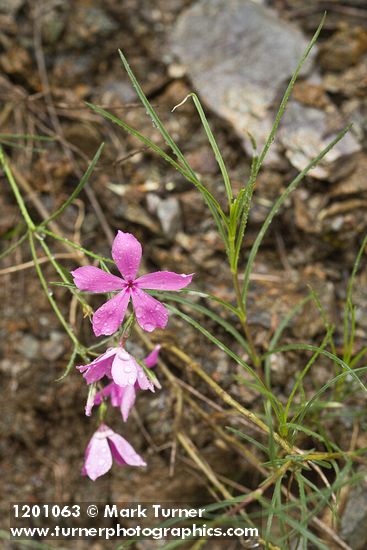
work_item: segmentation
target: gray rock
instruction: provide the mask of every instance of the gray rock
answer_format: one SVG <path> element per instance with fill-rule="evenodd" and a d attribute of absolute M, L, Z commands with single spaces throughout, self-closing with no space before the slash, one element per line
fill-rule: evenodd
<path fill-rule="evenodd" d="M 50 335 L 50 339 L 46 341 L 41 343 L 41 350 L 43 357 L 50 361 L 54 361 L 63 355 L 65 350 L 64 341 L 64 335 L 57 331 L 52 331 Z"/>
<path fill-rule="evenodd" d="M 162 230 L 166 236 L 173 238 L 176 234 L 176 233 L 182 229 L 181 210 L 178 199 L 174 197 L 170 197 L 166 199 L 162 199 L 154 194 L 148 194 L 147 199 L 148 208 L 150 212 L 156 214 L 160 222 Z"/>
<path fill-rule="evenodd" d="M 293 72 L 308 42 L 301 32 L 292 25 L 277 18 L 274 12 L 249 0 L 200 0 L 181 15 L 173 31 L 172 38 L 172 48 L 192 80 L 202 99 L 217 113 L 232 124 L 238 134 L 243 140 L 246 150 L 252 150 L 248 132 L 253 135 L 259 148 L 263 145 L 273 122 L 273 105 Z M 310 70 L 314 50 L 305 66 L 305 71 Z"/>
<path fill-rule="evenodd" d="M 137 101 L 137 95 L 132 87 L 130 83 L 127 79 L 108 79 L 110 80 L 105 80 L 101 86 L 98 90 L 96 95 L 100 98 L 100 102 L 103 104 L 109 104 L 116 100 L 123 103 L 127 103 Z"/>
<path fill-rule="evenodd" d="M 39 352 L 40 345 L 38 340 L 33 336 L 29 334 L 25 334 L 21 339 L 19 343 L 19 350 L 22 355 L 28 359 L 32 360 L 32 359 L 36 358 Z"/>
<path fill-rule="evenodd" d="M 290 101 L 285 114 L 282 120 L 278 135 L 279 142 L 285 147 L 287 157 L 294 167 L 301 171 L 306 167 L 308 163 L 322 151 L 336 136 L 338 132 L 333 127 L 338 114 L 335 107 L 329 112 L 311 107 L 295 101 Z M 309 172 L 310 176 L 320 179 L 327 179 L 331 181 L 337 181 L 350 173 L 355 166 L 355 154 L 361 150 L 361 146 L 350 131 L 333 148 L 316 167 Z M 339 131 L 343 128 L 342 120 L 340 122 Z"/>
<path fill-rule="evenodd" d="M 26 359 L 20 361 L 16 361 L 9 359 L 2 359 L 0 362 L 0 371 L 5 374 L 9 376 L 15 377 L 30 367 L 30 361 Z"/>

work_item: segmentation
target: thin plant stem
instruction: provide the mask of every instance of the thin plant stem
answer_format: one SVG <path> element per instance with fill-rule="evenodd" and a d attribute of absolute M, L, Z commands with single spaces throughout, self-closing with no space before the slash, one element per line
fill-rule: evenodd
<path fill-rule="evenodd" d="M 29 240 L 30 248 L 36 271 L 40 281 L 42 287 L 48 299 L 51 306 L 60 322 L 74 345 L 77 349 L 79 354 L 85 356 L 83 349 L 73 331 L 65 319 L 56 302 L 49 291 L 46 279 L 45 279 L 39 264 L 34 242 L 34 238 L 31 232 L 29 235 Z"/>
<path fill-rule="evenodd" d="M 271 431 L 267 425 L 255 414 L 244 407 L 233 398 L 220 386 L 194 361 L 182 351 L 175 346 L 168 345 L 167 349 L 171 351 L 201 377 L 222 400 L 259 427 L 262 431 L 268 435 L 271 434 L 276 443 L 281 447 L 289 454 L 291 454 L 295 452 L 291 445 L 277 433 Z"/>
<path fill-rule="evenodd" d="M 259 377 L 262 378 L 261 364 L 261 360 L 256 350 L 252 335 L 247 322 L 246 314 L 242 298 L 240 286 L 238 278 L 238 273 L 232 273 L 233 279 L 233 283 L 236 295 L 237 304 L 238 308 L 238 316 L 246 339 L 250 349 L 252 359 L 256 368 Z"/>
<path fill-rule="evenodd" d="M 0 254 L 0 259 L 4 258 L 5 257 L 10 254 L 27 239 L 28 235 L 28 231 L 26 231 L 18 240 L 1 253 Z"/>
<path fill-rule="evenodd" d="M 29 214 L 24 201 L 17 184 L 14 178 L 11 170 L 9 166 L 1 145 L 0 146 L 0 162 L 2 166 L 9 183 L 11 187 L 17 202 L 23 217 L 28 227 L 31 231 L 35 231 L 35 225 Z"/>

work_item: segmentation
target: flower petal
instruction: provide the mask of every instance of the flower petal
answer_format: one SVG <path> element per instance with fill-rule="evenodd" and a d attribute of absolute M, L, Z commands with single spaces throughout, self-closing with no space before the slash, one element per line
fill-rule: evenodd
<path fill-rule="evenodd" d="M 157 363 L 158 362 L 158 358 L 161 347 L 160 345 L 157 345 L 153 350 L 144 360 L 146 367 L 150 368 L 154 367 Z"/>
<path fill-rule="evenodd" d="M 140 365 L 139 366 L 137 379 L 137 383 L 140 388 L 140 389 L 145 390 L 149 389 L 150 391 L 155 392 L 153 383 L 148 377 Z"/>
<path fill-rule="evenodd" d="M 84 466 L 82 471 L 91 479 L 94 480 L 103 475 L 112 467 L 112 456 L 106 434 L 112 432 L 109 430 L 104 432 L 99 429 L 93 436 L 88 445 L 86 450 Z"/>
<path fill-rule="evenodd" d="M 102 402 L 104 397 L 111 396 L 111 402 L 113 406 L 115 406 L 112 402 L 112 397 L 111 395 L 113 390 L 113 386 L 115 386 L 113 382 L 107 384 L 104 388 L 96 393 L 94 400 L 94 405 L 100 405 Z"/>
<path fill-rule="evenodd" d="M 85 412 L 86 416 L 91 416 L 93 407 L 96 403 L 95 399 L 96 397 L 97 390 L 95 384 L 91 385 L 90 385 L 86 404 L 85 408 Z"/>
<path fill-rule="evenodd" d="M 135 385 L 134 384 L 137 378 L 137 369 L 138 365 L 132 356 L 122 348 L 119 348 L 117 353 L 113 361 L 111 372 L 112 377 L 114 382 L 119 386 L 123 387 L 131 385 Z"/>
<path fill-rule="evenodd" d="M 104 376 L 108 376 L 110 374 L 113 358 L 117 352 L 116 348 L 109 348 L 105 353 L 98 357 L 91 363 L 87 365 L 83 365 L 75 367 L 83 374 L 83 376 L 86 381 L 88 385 L 99 380 Z"/>
<path fill-rule="evenodd" d="M 110 397 L 111 405 L 114 407 L 119 407 L 121 402 L 122 396 L 124 389 L 113 382 L 110 385 L 111 389 L 109 393 L 110 393 Z"/>
<path fill-rule="evenodd" d="M 130 295 L 130 291 L 124 290 L 106 302 L 94 313 L 92 321 L 93 325 L 93 330 L 96 336 L 106 335 L 110 335 L 117 331 L 121 324 L 124 318 L 129 301 Z"/>
<path fill-rule="evenodd" d="M 146 274 L 136 279 L 135 284 L 140 288 L 146 289 L 161 290 L 179 290 L 188 286 L 191 282 L 194 274 L 187 275 L 185 274 L 178 274 L 174 272 L 164 271 L 160 271 Z"/>
<path fill-rule="evenodd" d="M 127 386 L 122 392 L 120 408 L 123 420 L 126 422 L 128 418 L 130 412 L 135 402 L 136 396 L 135 386 Z"/>
<path fill-rule="evenodd" d="M 146 464 L 140 456 L 136 452 L 130 444 L 121 436 L 118 434 L 114 433 L 108 437 L 108 439 L 113 457 L 118 464 L 122 465 L 127 464 L 133 466 L 146 466 Z"/>
<path fill-rule="evenodd" d="M 94 266 L 83 266 L 71 272 L 75 284 L 80 290 L 85 291 L 100 293 L 120 290 L 126 286 L 125 281 L 121 278 L 106 272 Z"/>
<path fill-rule="evenodd" d="M 133 281 L 136 277 L 140 264 L 142 253 L 142 247 L 138 240 L 131 234 L 118 231 L 117 235 L 114 240 L 112 247 L 112 256 L 121 274 L 122 274 L 126 281 Z"/>
<path fill-rule="evenodd" d="M 141 328 L 147 332 L 151 332 L 156 328 L 165 328 L 168 321 L 168 310 L 158 301 L 140 289 L 138 288 L 132 288 L 131 295 L 137 320 Z"/>

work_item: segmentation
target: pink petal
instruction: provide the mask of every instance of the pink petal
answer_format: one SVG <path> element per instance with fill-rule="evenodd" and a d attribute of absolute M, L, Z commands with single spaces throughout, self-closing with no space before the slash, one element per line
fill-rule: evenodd
<path fill-rule="evenodd" d="M 165 307 L 158 301 L 143 291 L 138 288 L 133 288 L 131 294 L 136 317 L 139 324 L 142 329 L 148 332 L 152 332 L 156 328 L 165 328 L 168 321 L 168 313 Z"/>
<path fill-rule="evenodd" d="M 135 385 L 134 384 L 137 378 L 137 364 L 133 357 L 127 352 L 123 348 L 119 348 L 112 365 L 111 374 L 114 382 L 119 386 L 123 387 L 131 385 Z"/>
<path fill-rule="evenodd" d="M 96 394 L 94 400 L 94 405 L 98 406 L 99 405 L 102 403 L 104 394 L 103 391 L 103 390 L 96 392 Z"/>
<path fill-rule="evenodd" d="M 137 380 L 137 384 L 139 385 L 140 389 L 145 390 L 150 389 L 153 393 L 154 391 L 154 386 L 152 382 L 145 373 L 143 369 L 139 366 Z"/>
<path fill-rule="evenodd" d="M 90 266 L 83 266 L 71 272 L 75 284 L 80 290 L 100 293 L 120 290 L 126 286 L 126 284 L 123 279 L 114 275 L 108 273 L 96 267 Z"/>
<path fill-rule="evenodd" d="M 111 405 L 114 407 L 119 407 L 120 405 L 124 389 L 113 382 L 110 385 L 111 389 L 110 393 L 110 397 Z"/>
<path fill-rule="evenodd" d="M 112 248 L 112 256 L 119 270 L 127 282 L 133 281 L 136 277 L 140 264 L 142 253 L 142 247 L 138 240 L 130 233 L 123 233 L 122 231 L 118 231 L 117 235 L 114 240 Z"/>
<path fill-rule="evenodd" d="M 93 329 L 96 336 L 106 335 L 110 335 L 117 331 L 123 321 L 130 298 L 130 291 L 124 290 L 106 302 L 94 313 L 92 321 L 93 325 Z"/>
<path fill-rule="evenodd" d="M 108 439 L 113 457 L 118 464 L 122 465 L 127 464 L 133 466 L 146 466 L 146 464 L 140 456 L 136 452 L 133 448 L 124 438 L 114 432 L 113 434 L 108 437 Z"/>
<path fill-rule="evenodd" d="M 157 363 L 158 362 L 158 358 L 161 347 L 160 345 L 157 345 L 153 350 L 144 360 L 145 365 L 149 368 L 150 368 L 154 367 Z"/>
<path fill-rule="evenodd" d="M 112 467 L 112 456 L 107 437 L 109 433 L 113 434 L 113 432 L 103 425 L 93 436 L 88 445 L 85 455 L 85 460 L 82 472 L 89 476 L 90 479 L 94 480 L 103 475 Z"/>
<path fill-rule="evenodd" d="M 103 400 L 104 396 L 105 397 L 111 396 L 111 400 L 112 406 L 117 406 L 112 403 L 112 397 L 111 395 L 113 391 L 113 387 L 116 385 L 112 382 L 108 384 L 104 387 L 104 388 L 96 393 L 94 400 L 94 405 L 100 405 Z"/>
<path fill-rule="evenodd" d="M 96 403 L 96 393 L 97 393 L 95 385 L 91 385 L 89 389 L 88 396 L 85 408 L 85 415 L 87 416 L 91 416 L 93 407 Z"/>
<path fill-rule="evenodd" d="M 135 386 L 127 386 L 123 391 L 121 398 L 121 401 L 120 408 L 123 420 L 126 422 L 128 418 L 130 412 L 135 402 L 136 396 Z"/>
<path fill-rule="evenodd" d="M 110 374 L 113 358 L 116 353 L 116 348 L 109 348 L 105 353 L 98 357 L 91 363 L 87 365 L 83 365 L 75 367 L 82 373 L 84 373 L 83 376 L 87 383 L 90 384 L 99 380 L 104 376 L 108 376 Z"/>
<path fill-rule="evenodd" d="M 135 284 L 140 288 L 146 289 L 163 290 L 179 290 L 188 286 L 191 282 L 194 274 L 187 275 L 185 274 L 178 274 L 173 272 L 165 271 L 160 271 L 146 274 L 136 279 Z"/>

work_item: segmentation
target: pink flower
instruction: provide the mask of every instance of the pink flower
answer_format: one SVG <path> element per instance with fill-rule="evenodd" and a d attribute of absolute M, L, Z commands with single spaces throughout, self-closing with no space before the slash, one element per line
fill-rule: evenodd
<path fill-rule="evenodd" d="M 106 424 L 101 424 L 92 437 L 86 449 L 84 464 L 82 470 L 82 474 L 87 476 L 94 481 L 99 477 L 103 475 L 109 471 L 112 465 L 114 459 L 119 465 L 142 466 L 146 466 L 146 464 L 129 443 L 121 436 L 112 431 Z"/>
<path fill-rule="evenodd" d="M 168 320 L 168 311 L 161 303 L 147 293 L 142 289 L 163 290 L 170 290 L 177 291 L 187 286 L 191 282 L 193 275 L 178 274 L 173 272 L 165 271 L 155 272 L 136 278 L 142 255 L 142 247 L 138 240 L 131 234 L 118 231 L 112 246 L 112 256 L 122 276 L 118 277 L 93 266 L 83 266 L 71 272 L 76 286 L 81 290 L 96 293 L 105 293 L 115 291 L 120 291 L 112 298 L 106 302 L 94 313 L 92 322 L 95 336 L 110 335 L 117 331 L 123 321 L 129 302 L 131 297 L 137 321 L 143 330 L 150 332 L 157 328 L 165 328 Z"/>
<path fill-rule="evenodd" d="M 108 350 L 89 364 L 75 367 L 82 372 L 87 384 L 91 384 L 106 376 L 112 379 L 116 385 L 124 388 L 136 385 L 136 387 L 144 390 L 149 389 L 154 392 L 154 384 L 145 373 L 143 368 L 139 364 L 124 348 L 120 347 L 106 349 Z M 160 346 L 156 346 L 152 353 L 147 356 L 144 361 L 150 367 L 155 365 L 158 359 L 158 355 Z"/>
<path fill-rule="evenodd" d="M 139 377 L 134 385 L 128 385 L 123 387 L 118 385 L 114 382 L 112 382 L 96 393 L 92 393 L 87 402 L 86 409 L 86 415 L 90 417 L 93 405 L 100 405 L 104 397 L 110 397 L 111 405 L 114 407 L 119 407 L 124 421 L 126 422 L 136 399 L 136 394 L 139 389 L 150 389 L 154 392 L 153 384 L 144 373 L 146 383 L 142 384 L 142 377 L 138 383 Z M 160 346 L 156 346 L 152 352 L 144 359 L 144 363 L 148 368 L 152 368 L 157 363 Z M 142 370 L 140 365 L 137 366 Z"/>

